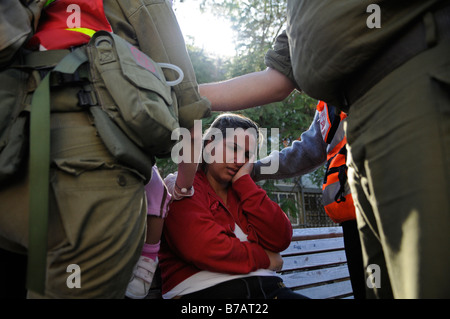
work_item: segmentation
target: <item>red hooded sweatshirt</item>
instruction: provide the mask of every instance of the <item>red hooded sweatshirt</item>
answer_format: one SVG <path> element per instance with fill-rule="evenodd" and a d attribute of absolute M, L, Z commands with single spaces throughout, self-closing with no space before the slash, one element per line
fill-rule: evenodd
<path fill-rule="evenodd" d="M 254 183 L 249 175 L 244 175 L 232 184 L 228 191 L 227 207 L 210 185 L 204 173 L 200 170 L 196 175 L 194 182 L 195 195 L 172 203 L 164 227 L 164 235 L 159 256 L 162 281 L 162 294 L 166 293 L 184 280 L 202 270 L 231 274 L 245 274 L 260 269 L 269 268 L 269 259 L 264 249 L 276 252 L 281 252 L 289 246 L 292 236 L 292 227 L 289 220 L 278 204 L 269 199 L 265 191 Z M 241 242 L 234 233 L 236 223 L 247 236 L 248 241 Z"/>

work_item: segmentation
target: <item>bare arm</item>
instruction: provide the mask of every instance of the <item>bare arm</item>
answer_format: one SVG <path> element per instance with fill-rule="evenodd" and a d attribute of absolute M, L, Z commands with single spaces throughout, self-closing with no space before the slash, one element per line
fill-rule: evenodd
<path fill-rule="evenodd" d="M 176 179 L 176 185 L 181 188 L 189 189 L 193 184 L 194 179 L 199 161 L 201 153 L 201 147 L 198 146 L 201 145 L 201 140 L 202 136 L 197 134 L 193 126 L 190 130 L 190 134 L 191 140 L 183 139 L 182 143 L 182 150 L 190 150 L 191 158 L 187 162 L 181 161 L 178 165 L 178 173 Z M 174 190 L 171 189 L 172 195 Z"/>
<path fill-rule="evenodd" d="M 212 111 L 233 111 L 262 105 L 283 100 L 294 90 L 295 86 L 286 76 L 272 68 L 268 68 L 263 71 L 251 73 L 222 82 L 203 84 L 199 86 L 200 95 L 205 96 L 211 103 Z"/>

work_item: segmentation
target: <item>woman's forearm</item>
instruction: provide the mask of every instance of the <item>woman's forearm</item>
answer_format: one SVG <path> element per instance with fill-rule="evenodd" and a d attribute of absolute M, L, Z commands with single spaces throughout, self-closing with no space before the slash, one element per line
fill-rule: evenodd
<path fill-rule="evenodd" d="M 294 84 L 285 76 L 281 73 L 273 69 L 269 68 L 263 71 L 251 73 L 221 82 L 203 84 L 199 86 L 200 95 L 205 96 L 211 103 L 212 111 L 233 111 L 268 104 L 274 102 L 281 101 L 287 97 L 295 88 Z"/>

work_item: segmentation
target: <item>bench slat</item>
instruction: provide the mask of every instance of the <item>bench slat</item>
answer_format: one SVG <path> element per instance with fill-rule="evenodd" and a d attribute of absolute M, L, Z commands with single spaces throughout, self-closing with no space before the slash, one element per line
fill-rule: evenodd
<path fill-rule="evenodd" d="M 328 238 L 312 240 L 298 241 L 292 241 L 287 249 L 280 254 L 283 256 L 308 254 L 314 252 L 321 252 L 339 250 L 344 249 L 344 243 L 343 238 L 339 237 L 335 238 Z"/>
<path fill-rule="evenodd" d="M 353 293 L 350 280 L 345 281 L 337 282 L 331 284 L 303 289 L 295 290 L 297 292 L 303 295 L 313 299 L 319 299 L 342 298 L 346 298 L 351 297 L 352 293 Z"/>
<path fill-rule="evenodd" d="M 342 265 L 334 267 L 319 269 L 304 271 L 300 272 L 286 273 L 279 274 L 282 279 L 287 287 L 295 289 L 303 287 L 304 288 L 309 286 L 321 284 L 338 280 L 341 280 L 349 278 L 349 274 L 347 265 Z"/>
<path fill-rule="evenodd" d="M 302 270 L 311 268 L 315 267 L 319 267 L 330 266 L 338 264 L 346 263 L 346 258 L 345 251 L 335 251 L 323 253 L 311 254 L 312 255 L 293 256 L 283 257 L 284 264 L 283 265 L 282 271 Z"/>
<path fill-rule="evenodd" d="M 298 228 L 293 230 L 293 236 L 292 241 L 301 240 L 319 239 L 326 238 L 343 237 L 342 227 L 320 227 L 316 228 Z"/>

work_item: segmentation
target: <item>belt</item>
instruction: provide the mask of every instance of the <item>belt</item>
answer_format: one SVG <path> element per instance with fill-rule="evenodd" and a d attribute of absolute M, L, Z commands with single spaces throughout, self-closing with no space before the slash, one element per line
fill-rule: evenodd
<path fill-rule="evenodd" d="M 33 51 L 25 56 L 25 66 L 30 67 L 35 69 L 48 68 L 52 68 L 56 66 L 63 58 L 72 51 L 64 49 L 62 50 L 57 50 L 37 51 Z"/>
<path fill-rule="evenodd" d="M 450 39 L 450 5 L 425 14 L 421 20 L 413 26 L 403 35 L 399 38 L 381 54 L 369 62 L 371 63 L 358 73 L 352 75 L 352 79 L 348 81 L 342 91 L 343 96 L 342 99 L 344 105 L 339 108 L 347 112 L 351 105 L 360 98 L 383 78 L 400 66 L 415 56 L 429 48 L 433 47 L 439 40 Z"/>
<path fill-rule="evenodd" d="M 24 67 L 39 70 L 42 79 L 64 58 L 64 57 L 74 51 L 67 49 L 63 49 L 59 50 L 33 51 L 25 55 L 24 60 Z M 89 68 L 84 68 L 81 66 L 72 74 L 57 72 L 53 73 L 50 79 L 50 87 L 58 86 L 71 85 L 78 83 L 82 84 L 89 80 L 90 77 L 89 72 Z"/>
<path fill-rule="evenodd" d="M 74 94 L 75 94 L 78 100 L 78 106 L 83 107 L 97 105 L 97 100 L 95 95 L 89 85 L 91 77 L 90 76 L 88 64 L 82 64 L 74 73 L 52 72 L 49 81 L 50 87 L 63 87 L 78 88 Z M 45 78 L 62 59 L 74 50 L 63 49 L 61 50 L 33 51 L 25 55 L 25 59 L 23 67 L 38 70 L 41 79 Z M 75 110 L 70 108 L 66 110 L 58 106 L 57 111 L 78 111 L 81 109 Z M 82 46 L 73 49 L 82 50 Z M 52 104 L 52 111 L 54 110 Z"/>

